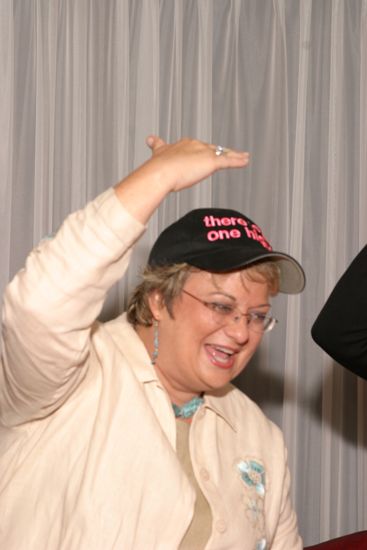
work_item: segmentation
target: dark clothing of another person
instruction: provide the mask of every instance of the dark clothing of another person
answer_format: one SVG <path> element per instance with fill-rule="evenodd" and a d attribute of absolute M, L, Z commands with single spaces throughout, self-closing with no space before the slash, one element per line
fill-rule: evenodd
<path fill-rule="evenodd" d="M 311 331 L 312 336 L 316 343 L 336 361 L 362 378 L 367 379 L 367 246 L 365 246 L 352 262 L 340 279 L 323 307 L 314 324 Z"/>

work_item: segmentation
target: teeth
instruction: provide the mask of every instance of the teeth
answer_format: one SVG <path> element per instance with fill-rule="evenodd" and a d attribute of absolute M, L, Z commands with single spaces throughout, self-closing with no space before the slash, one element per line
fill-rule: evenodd
<path fill-rule="evenodd" d="M 213 361 L 218 365 L 223 366 L 223 368 L 229 368 L 232 366 L 233 360 L 232 358 L 235 352 L 226 347 L 212 345 L 208 345 L 208 351 L 211 356 Z"/>
<path fill-rule="evenodd" d="M 216 346 L 214 349 L 222 353 L 224 353 L 230 356 L 233 355 L 234 352 L 230 351 L 226 348 L 224 348 Z"/>
<path fill-rule="evenodd" d="M 221 364 L 226 365 L 228 361 L 228 356 L 227 358 L 225 357 L 221 357 L 217 355 L 214 354 L 214 358 L 217 363 L 223 363 Z"/>

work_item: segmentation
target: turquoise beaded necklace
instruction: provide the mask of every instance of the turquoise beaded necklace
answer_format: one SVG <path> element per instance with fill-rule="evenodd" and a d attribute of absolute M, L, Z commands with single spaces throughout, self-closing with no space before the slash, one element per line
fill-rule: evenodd
<path fill-rule="evenodd" d="M 181 406 L 174 404 L 172 405 L 174 412 L 176 418 L 182 418 L 187 419 L 192 417 L 196 411 L 202 404 L 204 401 L 203 397 L 196 396 Z"/>

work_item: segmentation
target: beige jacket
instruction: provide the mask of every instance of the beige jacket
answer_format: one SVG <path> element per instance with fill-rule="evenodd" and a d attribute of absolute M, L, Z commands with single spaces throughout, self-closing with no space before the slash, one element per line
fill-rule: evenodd
<path fill-rule="evenodd" d="M 3 312 L 2 367 L 0 375 L 0 548 L 10 550 L 173 550 L 177 548 L 192 518 L 195 494 L 175 454 L 175 421 L 169 398 L 159 382 L 142 342 L 123 316 L 107 324 L 95 322 L 108 290 L 122 275 L 128 263 L 130 249 L 144 228 L 123 209 L 111 189 L 68 218 L 54 239 L 42 242 L 29 256 L 25 266 L 6 289 Z M 212 509 L 213 520 L 212 535 L 206 547 L 212 550 L 238 549 L 249 550 L 300 550 L 302 546 L 289 496 L 289 480 L 284 443 L 280 430 L 264 416 L 258 407 L 238 390 L 231 386 L 205 398 L 205 404 L 195 415 L 190 432 L 190 448 L 195 475 Z"/>

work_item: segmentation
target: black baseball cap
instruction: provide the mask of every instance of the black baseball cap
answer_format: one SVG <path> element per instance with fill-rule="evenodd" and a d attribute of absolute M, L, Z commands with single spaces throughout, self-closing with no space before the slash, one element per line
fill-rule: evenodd
<path fill-rule="evenodd" d="M 160 266 L 185 263 L 206 271 L 215 272 L 224 272 L 242 268 L 263 260 L 271 260 L 276 262 L 280 269 L 280 292 L 292 294 L 301 292 L 305 285 L 305 275 L 302 267 L 293 257 L 282 252 L 274 251 L 269 243 L 265 238 L 259 226 L 246 216 L 234 210 L 221 208 L 199 208 L 191 211 L 166 228 L 158 237 L 151 250 L 148 261 L 149 266 Z"/>

